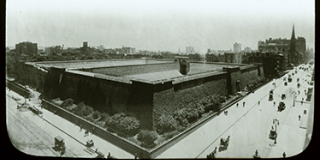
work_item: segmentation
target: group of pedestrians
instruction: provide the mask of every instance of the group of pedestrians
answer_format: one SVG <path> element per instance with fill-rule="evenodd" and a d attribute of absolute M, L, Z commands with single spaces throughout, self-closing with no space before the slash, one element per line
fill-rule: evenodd
<path fill-rule="evenodd" d="M 254 155 L 253 156 L 254 159 L 260 159 L 260 155 L 258 154 L 258 150 L 256 150 Z M 284 151 L 282 155 L 284 159 L 285 157 L 286 159 L 286 153 Z"/>

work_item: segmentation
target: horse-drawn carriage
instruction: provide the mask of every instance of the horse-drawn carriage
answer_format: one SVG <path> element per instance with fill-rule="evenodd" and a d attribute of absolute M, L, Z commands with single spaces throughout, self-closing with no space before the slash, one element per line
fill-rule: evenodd
<path fill-rule="evenodd" d="M 209 154 L 207 155 L 207 159 L 214 159 L 216 155 L 217 151 L 217 147 L 215 147 L 214 151 L 213 151 Z"/>
<path fill-rule="evenodd" d="M 59 136 L 55 137 L 54 141 L 55 139 L 55 146 L 54 146 L 56 150 L 64 152 L 66 148 L 65 143 L 63 138 Z"/>
<path fill-rule="evenodd" d="M 278 112 L 279 112 L 283 111 L 286 107 L 284 102 L 280 102 L 278 108 Z"/>
<path fill-rule="evenodd" d="M 229 144 L 230 137 L 229 135 L 227 139 L 221 138 L 220 141 L 219 152 L 227 149 Z"/>
<path fill-rule="evenodd" d="M 90 148 L 90 147 L 94 146 L 94 144 L 93 140 L 89 140 L 86 142 L 86 146 Z"/>
<path fill-rule="evenodd" d="M 277 138 L 277 133 L 275 129 L 273 127 L 270 131 L 269 135 L 269 139 L 274 140 Z"/>

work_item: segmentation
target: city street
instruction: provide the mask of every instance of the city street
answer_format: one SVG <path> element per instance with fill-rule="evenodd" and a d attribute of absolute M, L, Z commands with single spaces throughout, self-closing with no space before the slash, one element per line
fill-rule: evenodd
<path fill-rule="evenodd" d="M 308 73 L 298 69 L 298 74 L 293 75 L 293 81 L 284 87 L 283 77 L 270 82 L 238 102 L 238 106 L 235 104 L 228 109 L 228 115 L 222 113 L 158 156 L 157 158 L 204 158 L 213 151 L 215 147 L 219 148 L 220 142 L 220 138 L 226 138 L 230 136 L 229 145 L 227 149 L 216 154 L 216 158 L 251 158 L 257 149 L 261 158 L 270 158 L 281 157 L 284 151 L 287 157 L 299 154 L 303 151 L 305 141 L 307 121 L 310 102 L 301 103 L 302 98 L 307 99 L 304 90 L 310 87 L 304 79 L 310 80 L 312 77 L 307 77 Z M 119 158 L 133 158 L 133 155 L 94 135 L 84 136 L 84 130 L 80 131 L 78 126 L 40 107 L 39 93 L 33 90 L 34 97 L 31 101 L 27 100 L 29 104 L 38 108 L 43 112 L 42 118 L 34 114 L 29 110 L 19 111 L 16 107 L 17 103 L 24 103 L 24 98 L 16 93 L 7 89 L 7 120 L 8 130 L 13 142 L 20 145 L 15 145 L 18 149 L 28 154 L 48 156 L 59 156 L 59 153 L 55 151 L 51 148 L 54 142 L 53 138 L 59 135 L 65 139 L 67 150 L 64 156 L 73 157 L 93 157 L 97 154 L 86 151 L 85 142 L 91 139 L 94 141 L 96 148 L 107 156 L 109 152 L 113 156 Z M 275 142 L 269 138 L 269 133 L 274 119 L 279 120 L 277 144 L 273 147 L 269 146 Z M 281 94 L 286 94 L 286 99 L 282 101 L 286 103 L 286 109 L 281 112 L 277 112 L 278 105 L 281 100 Z M 297 77 L 305 77 L 300 80 L 301 86 L 299 89 L 300 93 L 297 97 L 293 108 L 293 90 L 298 94 L 297 81 Z M 274 88 L 274 100 L 269 102 L 269 91 Z M 13 101 L 12 96 L 16 98 L 20 98 L 19 102 Z M 298 115 L 301 115 L 301 120 L 299 121 Z M 303 114 L 305 109 L 308 114 Z M 272 84 L 276 82 L 276 87 Z M 272 103 L 276 102 L 275 107 Z M 260 100 L 260 105 L 257 104 Z M 242 105 L 245 101 L 245 106 Z"/>
<path fill-rule="evenodd" d="M 33 91 L 34 97 L 28 103 L 32 106 L 34 106 L 43 112 L 42 118 L 36 115 L 27 109 L 23 109 L 23 111 L 17 110 L 17 102 L 10 98 L 13 96 L 20 99 L 18 103 L 22 103 L 25 101 L 23 97 L 13 91 L 9 91 L 6 87 L 7 109 L 7 128 L 12 142 L 15 143 L 15 147 L 21 151 L 27 154 L 41 156 L 60 156 L 60 153 L 55 151 L 50 147 L 54 147 L 54 137 L 61 136 L 65 141 L 67 150 L 63 157 L 83 157 L 92 158 L 97 156 L 97 153 L 88 151 L 84 145 L 87 140 L 94 140 L 94 147 L 95 147 L 107 157 L 108 153 L 117 158 L 133 158 L 134 156 L 129 153 L 98 137 L 92 134 L 85 136 L 84 129 L 80 131 L 80 127 L 40 107 L 40 102 L 38 99 L 39 93 Z"/>
<path fill-rule="evenodd" d="M 7 117 L 7 130 L 11 141 L 16 148 L 21 151 L 25 153 L 30 155 L 45 156 L 60 156 L 60 152 L 53 149 L 54 145 L 54 137 L 59 136 L 63 137 L 66 144 L 66 152 L 61 157 L 94 157 L 82 150 L 86 148 L 73 139 L 69 137 L 63 132 L 48 123 L 33 113 L 29 110 L 25 108 L 17 109 L 17 103 L 6 95 L 7 99 L 6 111 Z"/>
<path fill-rule="evenodd" d="M 306 131 L 303 122 L 307 119 L 307 115 L 303 115 L 304 109 L 308 113 L 310 102 L 301 104 L 301 98 L 307 99 L 303 91 L 309 86 L 305 81 L 301 82 L 300 92 L 295 102 L 295 107 L 293 107 L 293 99 L 292 92 L 295 91 L 298 93 L 296 77 L 307 77 L 305 72 L 298 69 L 298 74 L 293 75 L 293 81 L 286 86 L 284 86 L 283 78 L 280 78 L 267 84 L 249 95 L 239 102 L 239 106 L 233 105 L 228 110 L 228 115 L 221 114 L 197 130 L 157 157 L 158 158 L 204 158 L 213 151 L 215 147 L 219 148 L 220 142 L 220 138 L 226 138 L 230 135 L 229 147 L 224 151 L 218 152 L 216 155 L 217 158 L 251 158 L 258 149 L 258 154 L 263 158 L 272 158 L 281 157 L 284 151 L 287 157 L 297 155 L 303 151 Z M 274 119 L 280 120 L 277 129 L 278 136 L 277 143 L 274 147 L 269 146 L 275 142 L 269 138 L 269 133 Z M 277 112 L 278 105 L 281 100 L 281 96 L 284 92 L 287 97 L 283 101 L 286 105 L 286 109 L 281 112 Z M 277 83 L 274 92 L 274 101 L 268 100 L 269 96 L 269 91 L 274 88 L 273 83 Z M 301 121 L 297 118 L 301 114 Z M 276 106 L 272 105 L 275 100 Z M 243 108 L 243 102 L 245 102 L 245 106 Z M 308 80 L 312 79 L 309 76 Z M 260 100 L 260 105 L 257 104 Z"/>

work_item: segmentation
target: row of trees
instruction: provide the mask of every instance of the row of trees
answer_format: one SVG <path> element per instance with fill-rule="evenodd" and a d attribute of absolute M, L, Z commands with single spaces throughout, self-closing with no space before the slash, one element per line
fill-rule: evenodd
<path fill-rule="evenodd" d="M 196 121 L 200 118 L 201 118 L 204 113 L 208 113 L 209 111 L 220 110 L 221 102 L 219 97 L 215 96 L 208 96 L 195 103 L 184 104 L 180 104 L 181 109 L 177 110 L 172 114 L 174 115 L 161 115 L 155 127 L 157 132 L 157 133 L 161 134 L 179 129 L 180 127 L 184 128 L 188 126 L 192 123 Z"/>
<path fill-rule="evenodd" d="M 251 91 L 263 84 L 267 81 L 267 79 L 263 77 L 256 77 L 258 78 L 249 81 L 247 85 L 248 92 L 249 91 Z"/>
<path fill-rule="evenodd" d="M 136 118 L 128 116 L 124 113 L 118 113 L 110 116 L 106 113 L 101 113 L 97 110 L 94 110 L 92 107 L 88 106 L 82 102 L 74 106 L 74 100 L 70 99 L 71 98 L 67 99 L 59 106 L 66 109 L 75 114 L 95 123 L 106 128 L 112 132 L 116 132 L 120 136 L 130 136 L 132 137 L 138 134 L 137 137 L 143 147 L 151 147 L 155 145 L 155 141 L 160 137 L 157 135 L 163 135 L 167 139 L 171 138 L 176 134 L 183 130 L 202 117 L 202 115 L 211 111 L 220 111 L 221 103 L 225 101 L 225 97 L 212 96 L 208 96 L 196 102 L 185 104 L 181 103 L 179 109 L 174 112 L 173 115 L 163 115 L 159 118 L 157 123 L 155 125 L 154 131 L 146 130 L 140 130 L 140 122 Z"/>
<path fill-rule="evenodd" d="M 95 110 L 91 107 L 86 105 L 82 102 L 81 102 L 75 106 L 77 107 L 71 107 L 73 104 L 74 100 L 68 98 L 59 106 L 66 109 L 74 113 L 75 114 L 95 123 L 100 122 L 101 122 L 103 127 L 107 128 L 111 131 L 113 132 L 117 132 L 119 136 L 124 136 L 121 134 L 125 134 L 127 136 L 133 136 L 137 134 L 139 130 L 140 126 L 140 122 L 136 118 L 128 116 L 124 113 L 119 113 L 112 115 L 114 116 L 109 116 L 106 112 L 101 113 L 97 110 Z"/>
<path fill-rule="evenodd" d="M 154 145 L 154 141 L 159 137 L 158 134 L 163 135 L 164 139 L 168 139 L 172 137 L 182 131 L 203 116 L 203 114 L 207 113 L 211 111 L 220 111 L 221 107 L 221 103 L 225 101 L 225 97 L 212 96 L 208 96 L 198 101 L 193 103 L 183 104 L 182 102 L 180 105 L 180 109 L 175 111 L 172 115 L 168 115 L 162 114 L 157 121 L 155 125 L 155 131 L 141 130 L 138 135 L 138 140 L 143 143 L 144 147 L 148 147 Z"/>

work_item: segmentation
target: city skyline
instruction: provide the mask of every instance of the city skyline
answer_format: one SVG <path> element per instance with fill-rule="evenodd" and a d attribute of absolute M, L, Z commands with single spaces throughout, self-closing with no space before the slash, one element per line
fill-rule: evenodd
<path fill-rule="evenodd" d="M 152 1 L 138 0 L 133 2 L 124 0 L 120 1 L 76 1 L 72 0 L 64 1 L 45 1 L 31 0 L 25 1 L 15 0 L 7 1 L 6 20 L 6 46 L 14 46 L 20 42 L 27 41 L 38 43 L 38 46 L 47 46 L 64 45 L 65 48 L 70 47 L 81 47 L 83 42 L 88 42 L 88 46 L 97 46 L 102 45 L 106 48 L 120 48 L 123 46 L 133 47 L 139 50 L 162 51 L 167 51 L 178 52 L 179 47 L 183 53 L 186 46 L 190 46 L 194 47 L 195 51 L 201 54 L 206 53 L 207 49 L 232 49 L 235 42 L 240 43 L 243 48 L 248 47 L 256 51 L 258 45 L 258 41 L 263 41 L 270 38 L 285 38 L 290 39 L 293 24 L 295 28 L 296 37 L 304 37 L 306 40 L 306 46 L 310 48 L 314 48 L 315 31 L 315 8 L 314 1 L 257 1 L 248 0 L 239 2 L 230 0 L 226 2 L 201 0 L 200 2 L 191 0 L 185 1 L 177 0 L 173 2 L 165 1 Z"/>

